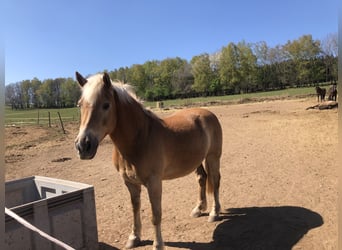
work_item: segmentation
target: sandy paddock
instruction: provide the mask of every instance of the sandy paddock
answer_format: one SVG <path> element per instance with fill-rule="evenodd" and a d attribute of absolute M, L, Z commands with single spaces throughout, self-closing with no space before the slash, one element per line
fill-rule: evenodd
<path fill-rule="evenodd" d="M 221 183 L 220 196 L 223 209 L 221 222 L 207 223 L 207 215 L 194 220 L 189 215 L 197 200 L 197 185 L 194 174 L 178 179 L 164 182 L 163 191 L 163 215 L 162 230 L 167 249 L 192 249 L 196 250 L 231 249 L 337 249 L 337 164 L 336 159 L 338 138 L 337 109 L 327 110 L 305 109 L 316 104 L 317 99 L 313 98 L 252 103 L 233 105 L 208 107 L 218 116 L 223 128 L 223 154 L 221 160 Z M 128 192 L 111 162 L 112 143 L 106 138 L 101 144 L 95 158 L 90 161 L 82 161 L 78 159 L 73 143 L 78 131 L 78 124 L 67 124 L 65 136 L 56 128 L 13 126 L 5 128 L 6 152 L 5 150 L 6 170 L 5 180 L 9 180 L 34 175 L 40 175 L 92 184 L 95 188 L 98 230 L 101 249 L 113 250 L 123 248 L 131 229 L 131 207 Z M 153 229 L 150 221 L 151 213 L 146 191 L 143 188 L 142 197 L 143 246 L 136 249 L 151 249 Z M 164 115 L 173 111 L 164 111 L 159 114 Z"/>

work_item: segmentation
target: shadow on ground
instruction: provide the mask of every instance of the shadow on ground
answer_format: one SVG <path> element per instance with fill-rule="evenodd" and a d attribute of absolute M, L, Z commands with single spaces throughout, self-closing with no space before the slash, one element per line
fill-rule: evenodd
<path fill-rule="evenodd" d="M 294 245 L 311 229 L 323 225 L 323 218 L 317 213 L 305 208 L 289 206 L 283 206 L 281 207 L 258 207 L 236 208 L 227 209 L 221 216 L 222 221 L 213 232 L 213 241 L 209 243 L 189 242 L 165 242 L 166 246 L 196 250 L 211 250 L 216 249 L 235 250 L 275 250 L 291 250 Z"/>
<path fill-rule="evenodd" d="M 97 250 L 120 250 L 120 249 L 113 246 L 107 244 L 103 242 L 100 242 L 99 245 L 99 249 Z M 153 241 L 149 240 L 142 240 L 142 241 L 139 247 L 151 245 L 152 247 Z"/>
<path fill-rule="evenodd" d="M 99 244 L 99 248 L 97 249 L 102 250 L 119 250 L 119 248 L 114 247 L 103 242 L 100 242 Z"/>

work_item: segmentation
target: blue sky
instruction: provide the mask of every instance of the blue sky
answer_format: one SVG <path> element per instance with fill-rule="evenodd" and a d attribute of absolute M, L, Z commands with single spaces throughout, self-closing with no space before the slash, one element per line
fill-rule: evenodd
<path fill-rule="evenodd" d="M 60 77 L 73 77 L 76 70 L 86 75 L 136 64 L 142 64 L 149 60 L 161 60 L 178 56 L 189 61 L 194 56 L 203 53 L 215 53 L 230 42 L 236 43 L 240 41 L 253 42 L 266 41 L 269 46 L 284 44 L 289 40 L 294 40 L 305 34 L 312 34 L 314 39 L 324 39 L 329 33 L 337 33 L 339 0 L 288 0 L 284 1 L 264 0 L 241 0 L 237 1 L 221 0 L 202 1 L 198 0 L 98 0 L 94 1 L 84 0 L 61 0 L 57 1 L 37 0 L 5 0 L 3 11 L 5 51 L 5 80 L 6 84 L 36 77 L 41 80 Z"/>

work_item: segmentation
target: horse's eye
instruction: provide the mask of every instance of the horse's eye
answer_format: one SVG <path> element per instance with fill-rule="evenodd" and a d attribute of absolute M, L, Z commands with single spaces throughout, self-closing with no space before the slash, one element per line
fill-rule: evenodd
<path fill-rule="evenodd" d="M 109 103 L 104 103 L 103 106 L 103 110 L 108 110 L 108 109 L 110 105 Z"/>

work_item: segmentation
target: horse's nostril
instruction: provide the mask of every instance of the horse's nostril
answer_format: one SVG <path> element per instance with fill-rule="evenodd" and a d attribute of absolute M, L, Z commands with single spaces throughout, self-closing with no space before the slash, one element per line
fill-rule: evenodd
<path fill-rule="evenodd" d="M 91 143 L 89 139 L 87 138 L 86 137 L 85 144 L 85 149 L 87 152 L 90 151 L 91 147 Z"/>
<path fill-rule="evenodd" d="M 80 142 L 76 142 L 78 143 L 75 143 L 75 147 L 78 152 L 81 153 L 83 150 L 82 144 Z"/>
<path fill-rule="evenodd" d="M 82 136 L 77 137 L 80 138 L 76 140 L 75 143 L 76 148 L 81 159 L 92 159 L 95 155 L 97 150 L 98 144 L 97 138 L 90 134 L 86 134 Z"/>

